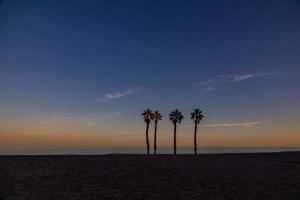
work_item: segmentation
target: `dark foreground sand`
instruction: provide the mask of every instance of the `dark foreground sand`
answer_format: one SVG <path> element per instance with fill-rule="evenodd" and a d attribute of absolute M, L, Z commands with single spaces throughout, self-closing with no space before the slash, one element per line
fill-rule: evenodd
<path fill-rule="evenodd" d="M 174 156 L 170 155 L 149 156 L 143 155 L 117 155 L 95 156 L 0 156 L 0 199 L 42 200 L 47 199 L 76 199 L 80 200 L 89 199 L 171 199 L 208 199 L 221 200 L 240 199 L 244 200 L 253 199 L 287 200 L 291 199 L 300 200 L 300 152 L 292 152 L 288 153 L 256 154 L 200 155 L 199 156 L 185 155 Z"/>

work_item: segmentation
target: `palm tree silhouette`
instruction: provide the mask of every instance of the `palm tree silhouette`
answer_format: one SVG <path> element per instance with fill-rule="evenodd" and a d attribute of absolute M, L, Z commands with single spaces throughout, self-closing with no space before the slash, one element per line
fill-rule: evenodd
<path fill-rule="evenodd" d="M 204 117 L 201 110 L 196 108 L 191 114 L 191 119 L 194 120 L 195 127 L 194 132 L 194 153 L 196 156 L 197 152 L 197 127 L 200 122 Z"/>
<path fill-rule="evenodd" d="M 181 112 L 176 109 L 177 110 L 172 111 L 169 115 L 169 119 L 174 125 L 174 153 L 176 156 L 176 139 L 177 123 L 179 123 L 180 124 L 184 117 L 183 116 Z"/>
<path fill-rule="evenodd" d="M 142 114 L 144 121 L 146 124 L 146 140 L 147 150 L 147 154 L 150 154 L 149 141 L 148 130 L 149 132 L 149 125 L 151 121 L 152 115 L 153 115 L 152 110 L 148 109 L 146 109 Z"/>
<path fill-rule="evenodd" d="M 163 116 L 158 112 L 160 111 L 155 111 L 153 114 L 151 119 L 154 121 L 155 125 L 154 140 L 154 154 L 156 154 L 157 146 L 157 125 L 159 120 L 163 120 L 162 119 Z"/>

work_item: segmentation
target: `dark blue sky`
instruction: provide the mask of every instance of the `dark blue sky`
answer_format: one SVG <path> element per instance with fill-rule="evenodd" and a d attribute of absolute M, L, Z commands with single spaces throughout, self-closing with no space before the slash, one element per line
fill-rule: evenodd
<path fill-rule="evenodd" d="M 194 106 L 200 106 L 206 113 L 207 123 L 246 122 L 256 122 L 273 124 L 280 122 L 296 122 L 299 116 L 300 81 L 299 77 L 300 67 L 300 2 L 292 0 L 264 1 L 260 0 L 244 1 L 119 1 L 36 0 L 3 0 L 0 7 L 0 100 L 1 118 L 20 116 L 36 118 L 41 117 L 90 115 L 115 112 L 120 113 L 127 118 L 137 119 L 140 112 L 146 107 L 161 110 L 165 116 L 172 108 L 180 108 L 187 115 Z"/>

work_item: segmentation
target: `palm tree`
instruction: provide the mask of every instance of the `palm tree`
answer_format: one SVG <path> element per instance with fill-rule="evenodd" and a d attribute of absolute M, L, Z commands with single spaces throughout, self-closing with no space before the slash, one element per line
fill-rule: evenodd
<path fill-rule="evenodd" d="M 154 154 L 156 154 L 157 146 L 157 125 L 159 120 L 163 120 L 162 119 L 163 116 L 158 112 L 160 111 L 155 111 L 153 114 L 151 119 L 154 121 L 155 125 L 154 140 Z"/>
<path fill-rule="evenodd" d="M 197 152 L 197 127 L 200 122 L 204 117 L 201 110 L 199 109 L 194 109 L 194 110 L 191 114 L 191 119 L 194 120 L 195 127 L 194 132 L 194 153 L 196 156 Z"/>
<path fill-rule="evenodd" d="M 147 150 L 147 154 L 150 154 L 149 141 L 148 130 L 149 132 L 149 124 L 150 124 L 153 113 L 152 112 L 150 109 L 146 109 L 142 114 L 144 121 L 146 124 L 146 140 Z"/>
<path fill-rule="evenodd" d="M 180 124 L 184 117 L 183 116 L 181 112 L 176 109 L 177 110 L 172 111 L 169 115 L 169 119 L 174 125 L 174 153 L 176 156 L 176 135 L 177 123 L 179 123 Z"/>

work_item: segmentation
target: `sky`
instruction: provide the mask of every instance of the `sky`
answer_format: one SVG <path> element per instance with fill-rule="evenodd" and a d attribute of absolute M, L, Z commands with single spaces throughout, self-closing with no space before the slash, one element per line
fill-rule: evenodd
<path fill-rule="evenodd" d="M 146 108 L 160 111 L 165 118 L 159 123 L 158 136 L 158 146 L 172 147 L 173 126 L 167 117 L 171 110 L 179 109 L 185 117 L 178 129 L 178 145 L 183 148 L 193 145 L 193 124 L 189 113 L 195 108 L 200 108 L 205 116 L 199 127 L 198 145 L 202 147 L 300 147 L 300 129 L 299 125 L 300 109 L 300 1 L 262 0 L 241 1 L 235 0 L 183 1 L 171 0 L 131 1 L 37 0 L 1 0 L 0 8 L 0 146 L 6 148 L 33 147 L 145 147 L 145 124 L 140 115 Z M 151 145 L 153 134 L 153 123 L 150 127 Z"/>

